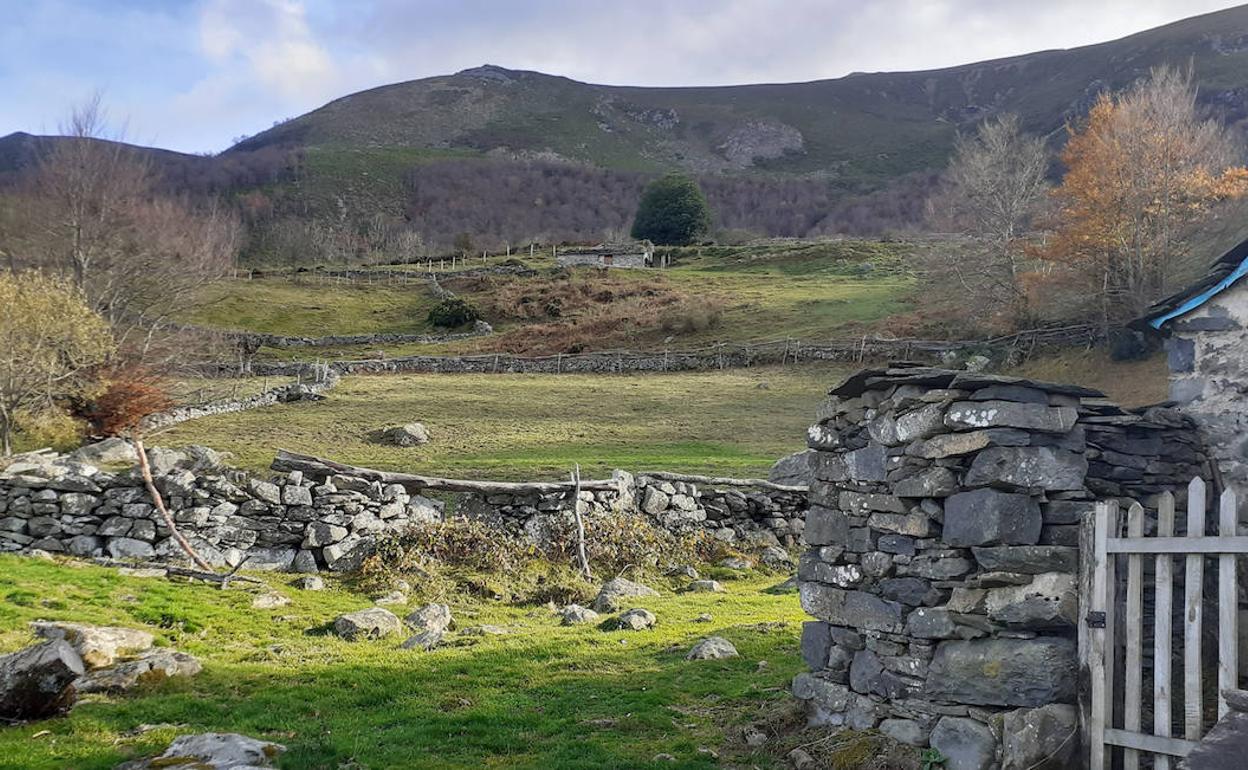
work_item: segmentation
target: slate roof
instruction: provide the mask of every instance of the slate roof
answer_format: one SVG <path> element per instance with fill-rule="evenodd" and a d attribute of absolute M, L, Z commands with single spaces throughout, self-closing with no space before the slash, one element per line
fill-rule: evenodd
<path fill-rule="evenodd" d="M 1206 302 L 1242 280 L 1248 273 L 1248 240 L 1244 240 L 1216 261 L 1205 276 L 1187 288 L 1154 304 L 1144 315 L 1128 324 L 1132 328 L 1143 330 L 1161 330 L 1166 323 L 1198 308 Z"/>

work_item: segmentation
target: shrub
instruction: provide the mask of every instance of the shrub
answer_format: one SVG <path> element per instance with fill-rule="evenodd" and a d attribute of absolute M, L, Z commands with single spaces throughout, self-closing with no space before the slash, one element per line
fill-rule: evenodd
<path fill-rule="evenodd" d="M 169 409 L 174 404 L 167 392 L 167 384 L 161 377 L 145 367 L 133 365 L 110 370 L 101 378 L 104 384 L 103 393 L 80 408 L 79 415 L 87 420 L 94 433 L 101 435 L 120 435 L 137 428 L 142 419 L 149 415 Z"/>
<path fill-rule="evenodd" d="M 432 325 L 443 328 L 455 328 L 475 323 L 480 317 L 479 312 L 474 305 L 463 299 L 455 297 L 443 300 L 428 313 L 428 320 Z"/>
<path fill-rule="evenodd" d="M 694 305 L 690 303 L 673 308 L 665 312 L 660 319 L 661 328 L 666 332 L 676 334 L 698 332 L 717 327 L 722 317 L 721 309 L 715 305 Z"/>

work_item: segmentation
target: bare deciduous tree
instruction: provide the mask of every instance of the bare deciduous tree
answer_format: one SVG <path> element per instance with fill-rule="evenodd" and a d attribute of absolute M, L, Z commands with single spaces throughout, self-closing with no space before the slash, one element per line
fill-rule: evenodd
<path fill-rule="evenodd" d="M 949 260 L 948 267 L 975 301 L 986 303 L 994 310 L 1006 312 L 1016 321 L 1026 312 L 1025 297 L 1019 279 L 1025 265 L 1025 240 L 1030 230 L 1032 220 L 1045 196 L 1049 154 L 1043 139 L 1025 134 L 1016 115 L 1008 114 L 982 123 L 975 134 L 959 136 L 947 175 L 947 192 L 940 210 L 954 227 L 972 240 L 974 257 Z"/>
<path fill-rule="evenodd" d="M 226 275 L 237 253 L 240 231 L 235 214 L 214 204 L 194 206 L 188 201 L 157 194 L 155 177 L 145 156 L 106 131 L 106 115 L 98 96 L 73 109 L 61 130 L 63 136 L 51 142 L 14 201 L 18 213 L 0 236 L 0 250 L 21 256 L 25 264 L 68 276 L 85 296 L 90 307 L 107 320 L 124 355 L 151 362 L 158 349 L 153 343 L 172 318 L 195 302 L 204 286 Z"/>

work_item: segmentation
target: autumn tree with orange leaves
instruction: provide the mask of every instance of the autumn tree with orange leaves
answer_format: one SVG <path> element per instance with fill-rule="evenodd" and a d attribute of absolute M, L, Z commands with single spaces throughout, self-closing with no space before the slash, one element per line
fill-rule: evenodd
<path fill-rule="evenodd" d="M 1106 327 L 1136 317 L 1158 299 L 1174 291 L 1212 255 L 1190 253 L 1193 228 L 1218 203 L 1248 192 L 1248 169 L 1235 164 L 1234 144 L 1225 128 L 1216 122 L 1199 118 L 1191 75 L 1165 67 L 1153 70 L 1151 77 L 1120 95 L 1101 94 L 1081 128 L 1073 129 L 1061 157 L 1067 170 L 1060 186 L 1054 191 L 1057 207 L 1055 228 L 1041 255 L 1057 275 L 1063 274 L 1091 300 L 1080 310 L 1099 317 Z"/>

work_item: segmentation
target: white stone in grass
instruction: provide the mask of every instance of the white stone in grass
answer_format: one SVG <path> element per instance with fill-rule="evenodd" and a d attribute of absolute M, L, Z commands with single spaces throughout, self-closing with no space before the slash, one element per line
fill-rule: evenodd
<path fill-rule="evenodd" d="M 633 608 L 621 614 L 614 623 L 616 629 L 638 631 L 653 628 L 657 621 L 656 616 L 651 612 L 643 608 Z"/>
<path fill-rule="evenodd" d="M 389 636 L 400 631 L 402 627 L 399 618 L 389 611 L 379 607 L 367 609 L 341 615 L 334 622 L 334 628 L 337 634 L 347 640 L 354 640 L 362 638 L 379 638 Z"/>
<path fill-rule="evenodd" d="M 598 613 L 591 609 L 575 604 L 571 604 L 557 610 L 563 625 L 572 625 L 592 623 L 596 622 L 600 617 Z"/>
<path fill-rule="evenodd" d="M 252 601 L 252 607 L 258 609 L 274 609 L 288 605 L 292 601 L 287 597 L 274 591 L 269 591 L 255 596 Z"/>
<path fill-rule="evenodd" d="M 714 593 L 721 593 L 726 591 L 720 582 L 713 580 L 705 579 L 703 580 L 696 580 L 690 583 L 686 588 L 686 592 L 701 593 L 709 592 Z"/>
<path fill-rule="evenodd" d="M 687 660 L 711 660 L 738 657 L 738 653 L 734 645 L 723 637 L 713 636 L 700 641 L 694 646 L 686 657 Z"/>
<path fill-rule="evenodd" d="M 408 626 L 418 631 L 434 631 L 445 632 L 453 627 L 454 621 L 450 608 L 446 604 L 431 603 L 419 608 L 406 616 L 404 620 Z"/>

